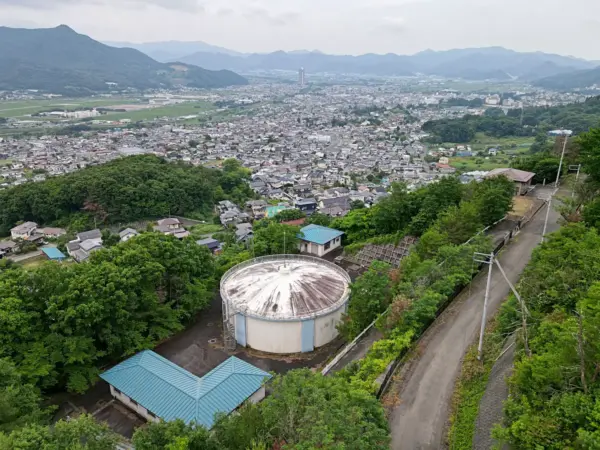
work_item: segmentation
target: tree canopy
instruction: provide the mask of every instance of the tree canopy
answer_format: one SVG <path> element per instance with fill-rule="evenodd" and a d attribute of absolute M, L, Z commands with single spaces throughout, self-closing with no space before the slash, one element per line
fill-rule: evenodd
<path fill-rule="evenodd" d="M 93 227 L 94 222 L 108 224 L 175 215 L 183 215 L 197 212 L 207 214 L 211 212 L 215 201 L 227 199 L 238 202 L 243 202 L 254 195 L 248 185 L 249 173 L 235 160 L 224 163 L 222 171 L 208 169 L 184 164 L 170 163 L 152 155 L 144 155 L 118 159 L 102 165 L 89 167 L 70 174 L 49 178 L 41 183 L 27 183 L 13 188 L 0 191 L 0 235 L 6 235 L 18 221 L 33 221 L 39 224 L 56 224 L 62 226 L 72 226 L 77 232 Z"/>
<path fill-rule="evenodd" d="M 96 381 L 100 365 L 108 361 L 118 360 L 146 348 L 180 330 L 183 322 L 210 303 L 214 281 L 214 266 L 210 253 L 192 240 L 180 241 L 173 237 L 150 232 L 109 249 L 96 252 L 86 264 L 64 265 L 49 262 L 34 271 L 26 271 L 16 266 L 0 271 L 0 358 L 11 358 L 25 381 L 43 388 L 66 387 L 71 391 L 83 392 Z"/>

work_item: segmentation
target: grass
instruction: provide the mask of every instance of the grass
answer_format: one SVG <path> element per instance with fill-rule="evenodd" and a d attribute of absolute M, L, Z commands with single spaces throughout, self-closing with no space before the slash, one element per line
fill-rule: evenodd
<path fill-rule="evenodd" d="M 50 260 L 44 255 L 42 255 L 37 257 L 25 260 L 25 261 L 17 263 L 19 265 L 23 268 L 27 270 L 32 270 L 37 268 L 46 262 Z"/>
<path fill-rule="evenodd" d="M 221 225 L 207 223 L 207 224 L 196 225 L 192 227 L 190 231 L 200 234 L 208 234 L 217 233 L 225 230 L 223 228 Z"/>
<path fill-rule="evenodd" d="M 448 434 L 448 449 L 453 450 L 471 449 L 480 402 L 485 392 L 489 376 L 495 361 L 502 351 L 504 339 L 497 331 L 497 322 L 495 316 L 488 323 L 484 337 L 483 353 L 485 357 L 483 362 L 477 360 L 477 352 L 478 342 L 474 343 L 469 349 L 463 360 L 461 373 L 456 384 L 451 407 L 450 426 Z"/>
<path fill-rule="evenodd" d="M 510 162 L 507 159 L 495 157 L 489 157 L 489 159 L 485 159 L 484 157 L 454 157 L 449 159 L 449 164 L 454 167 L 462 171 L 489 171 L 497 168 L 508 167 Z"/>

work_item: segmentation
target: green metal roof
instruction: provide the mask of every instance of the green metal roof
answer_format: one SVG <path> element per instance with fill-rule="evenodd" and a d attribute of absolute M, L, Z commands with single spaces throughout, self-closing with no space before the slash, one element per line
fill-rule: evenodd
<path fill-rule="evenodd" d="M 343 235 L 344 233 L 338 230 L 314 224 L 309 224 L 311 225 L 306 226 L 301 229 L 301 234 L 298 235 L 299 238 L 305 241 L 323 245 Z"/>
<path fill-rule="evenodd" d="M 104 373 L 100 377 L 148 410 L 166 421 L 181 419 L 188 423 L 195 422 L 209 428 L 213 427 L 215 414 L 220 412 L 228 414 L 238 407 L 255 392 L 269 379 L 271 375 L 246 362 L 235 357 L 231 357 L 201 378 L 194 375 L 152 351 L 143 351 L 126 360 Z"/>

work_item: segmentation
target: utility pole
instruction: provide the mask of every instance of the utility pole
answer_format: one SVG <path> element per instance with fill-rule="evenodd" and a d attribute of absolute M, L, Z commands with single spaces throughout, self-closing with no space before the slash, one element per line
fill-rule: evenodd
<path fill-rule="evenodd" d="M 494 262 L 494 253 L 486 254 L 476 252 L 473 257 L 474 261 L 486 264 L 488 264 L 488 272 L 484 303 L 480 333 L 477 358 L 480 362 L 482 360 L 483 348 L 483 341 L 485 330 L 486 323 L 487 319 L 487 308 L 489 299 L 489 295 L 491 284 L 492 271 L 492 267 Z"/>
<path fill-rule="evenodd" d="M 556 188 L 552 193 L 548 194 L 547 198 L 543 197 L 537 197 L 540 199 L 547 201 L 547 208 L 544 225 L 542 235 L 541 242 L 543 243 L 545 239 L 546 229 L 547 231 L 547 226 L 549 218 L 549 214 L 551 209 L 553 197 L 557 192 L 559 190 Z"/>
<path fill-rule="evenodd" d="M 495 263 L 515 296 L 520 304 L 521 308 L 522 318 L 522 325 L 524 341 L 524 347 L 526 355 L 530 357 L 531 355 L 528 344 L 528 340 L 527 321 L 526 316 L 530 314 L 524 302 L 519 294 L 511 282 L 508 278 L 498 259 L 495 259 Z"/>
<path fill-rule="evenodd" d="M 580 174 L 581 164 L 577 165 L 578 166 L 573 165 L 569 166 L 568 170 L 570 171 L 568 172 L 576 171 L 576 177 L 575 182 L 573 186 L 572 194 L 572 198 L 574 198 L 575 194 L 575 190 L 577 186 L 578 181 Z"/>
<path fill-rule="evenodd" d="M 564 131 L 564 140 L 559 167 L 555 184 L 555 186 L 558 190 L 559 181 L 561 173 L 564 157 L 568 140 L 569 136 L 573 133 Z"/>

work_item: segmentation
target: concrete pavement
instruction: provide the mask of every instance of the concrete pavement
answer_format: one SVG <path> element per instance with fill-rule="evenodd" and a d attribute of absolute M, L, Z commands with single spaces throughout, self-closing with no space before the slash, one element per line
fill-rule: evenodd
<path fill-rule="evenodd" d="M 420 344 L 419 357 L 404 367 L 401 379 L 391 390 L 399 393 L 399 400 L 390 415 L 389 421 L 392 435 L 392 449 L 397 450 L 438 450 L 444 447 L 444 434 L 449 412 L 449 405 L 453 392 L 455 380 L 460 370 L 462 357 L 479 332 L 486 284 L 487 270 L 483 270 L 453 303 L 437 320 L 424 336 Z M 515 284 L 529 261 L 533 251 L 540 242 L 546 214 L 545 206 L 508 246 L 499 254 L 499 260 L 511 282 Z M 497 268 L 493 271 L 488 310 L 488 317 L 494 314 L 508 294 L 510 289 Z M 551 210 L 547 233 L 557 230 L 559 226 L 557 221 L 560 216 L 555 210 Z"/>

